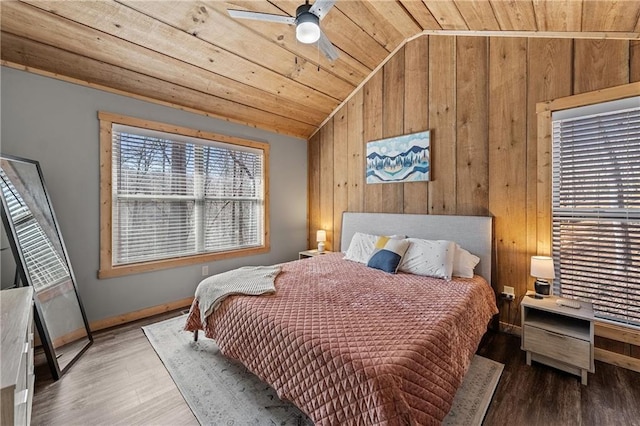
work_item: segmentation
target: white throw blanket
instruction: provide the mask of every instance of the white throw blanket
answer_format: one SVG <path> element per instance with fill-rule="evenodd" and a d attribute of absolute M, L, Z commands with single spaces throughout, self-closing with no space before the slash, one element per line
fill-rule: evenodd
<path fill-rule="evenodd" d="M 226 297 L 237 294 L 256 295 L 275 292 L 275 278 L 281 271 L 281 266 L 248 266 L 211 276 L 201 281 L 196 290 L 195 297 L 198 302 L 201 315 L 201 321 L 204 325 L 207 317 L 217 309 Z"/>

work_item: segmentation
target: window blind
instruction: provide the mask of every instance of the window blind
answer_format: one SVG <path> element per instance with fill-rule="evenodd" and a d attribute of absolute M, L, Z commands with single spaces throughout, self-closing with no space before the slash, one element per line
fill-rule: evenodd
<path fill-rule="evenodd" d="M 112 146 L 112 259 L 114 265 L 119 265 L 260 246 L 264 244 L 264 154 L 262 150 L 226 143 L 210 141 L 114 124 Z"/>
<path fill-rule="evenodd" d="M 593 301 L 596 317 L 640 327 L 640 106 L 563 119 L 553 119 L 553 179 L 552 197 L 553 253 L 556 271 L 555 292 L 560 295 Z"/>

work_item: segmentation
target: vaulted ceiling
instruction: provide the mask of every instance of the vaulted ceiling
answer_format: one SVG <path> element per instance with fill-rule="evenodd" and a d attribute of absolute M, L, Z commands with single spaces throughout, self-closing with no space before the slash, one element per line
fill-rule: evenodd
<path fill-rule="evenodd" d="M 307 138 L 378 67 L 408 39 L 420 34 L 539 36 L 640 39 L 640 1 L 544 0 L 339 0 L 320 25 L 341 55 L 332 63 L 312 46 L 296 42 L 294 27 L 275 23 L 231 19 L 226 11 L 230 8 L 293 16 L 301 0 L 195 1 L 191 0 L 167 1 L 115 0 L 85 1 L 1 1 L 1 57 L 4 65 L 37 70 L 46 74 L 205 113 L 228 120 L 282 133 Z"/>

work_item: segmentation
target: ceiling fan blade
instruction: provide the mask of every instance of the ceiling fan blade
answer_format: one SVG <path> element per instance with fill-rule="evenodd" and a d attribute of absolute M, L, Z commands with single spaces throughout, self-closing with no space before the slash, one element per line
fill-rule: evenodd
<path fill-rule="evenodd" d="M 322 30 L 320 33 L 320 37 L 318 41 L 318 47 L 329 60 L 334 61 L 340 56 L 337 50 L 326 36 Z"/>
<path fill-rule="evenodd" d="M 281 23 L 292 25 L 296 22 L 294 17 L 278 15 L 255 12 L 250 11 L 227 9 L 229 15 L 234 18 L 247 19 L 270 22 Z"/>
<path fill-rule="evenodd" d="M 321 21 L 323 18 L 333 6 L 337 0 L 316 0 L 315 2 L 309 10 L 309 11 L 317 16 Z"/>

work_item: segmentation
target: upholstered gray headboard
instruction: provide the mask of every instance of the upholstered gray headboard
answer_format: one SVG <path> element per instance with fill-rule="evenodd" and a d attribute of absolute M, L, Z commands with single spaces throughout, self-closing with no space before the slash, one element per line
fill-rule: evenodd
<path fill-rule="evenodd" d="M 459 245 L 480 258 L 480 262 L 476 268 L 475 273 L 482 276 L 491 284 L 492 228 L 492 217 L 471 216 L 433 215 L 343 212 L 342 224 L 341 249 L 346 251 L 355 232 L 360 232 L 378 235 L 406 235 L 410 237 L 435 240 L 448 240 L 457 242 Z"/>

